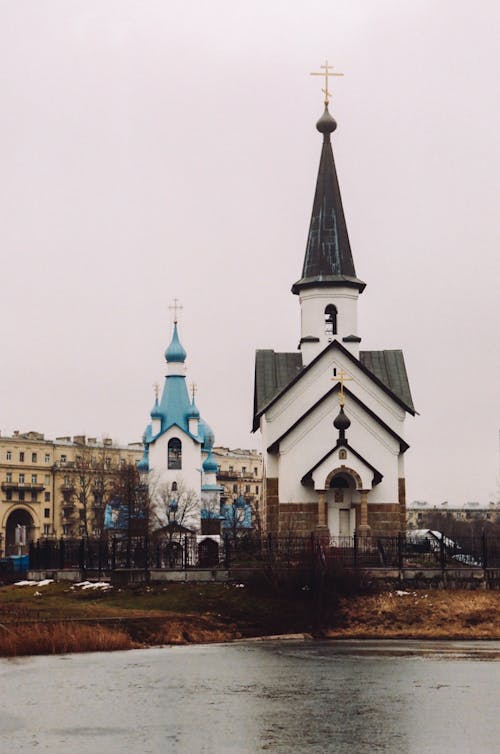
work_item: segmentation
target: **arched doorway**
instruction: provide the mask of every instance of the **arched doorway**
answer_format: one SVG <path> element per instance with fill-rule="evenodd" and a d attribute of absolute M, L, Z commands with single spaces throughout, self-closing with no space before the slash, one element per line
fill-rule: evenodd
<path fill-rule="evenodd" d="M 331 473 L 327 479 L 326 495 L 328 528 L 331 536 L 343 538 L 352 537 L 355 531 L 356 521 L 356 514 L 353 503 L 358 496 L 357 490 L 361 487 L 361 481 L 358 474 L 344 468 L 340 468 Z"/>
<path fill-rule="evenodd" d="M 34 527 L 34 521 L 32 516 L 27 510 L 19 508 L 10 513 L 7 520 L 5 529 L 6 531 L 5 554 L 9 555 L 26 554 L 29 549 L 29 542 L 33 539 Z M 25 544 L 20 546 L 16 540 L 16 531 L 18 526 L 25 527 Z"/>

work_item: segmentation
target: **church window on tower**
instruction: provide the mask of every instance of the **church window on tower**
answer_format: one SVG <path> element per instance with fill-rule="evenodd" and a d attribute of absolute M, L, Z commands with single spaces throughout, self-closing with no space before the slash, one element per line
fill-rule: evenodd
<path fill-rule="evenodd" d="M 337 309 L 335 305 L 330 304 L 326 307 L 325 312 L 325 334 L 330 338 L 337 333 Z"/>
<path fill-rule="evenodd" d="M 168 443 L 168 469 L 182 469 L 182 446 L 181 441 L 177 438 L 171 438 Z"/>
<path fill-rule="evenodd" d="M 171 486 L 172 492 L 173 492 L 178 490 L 178 486 L 176 481 L 175 481 L 173 482 L 172 483 L 172 488 Z"/>
<path fill-rule="evenodd" d="M 341 459 L 343 460 L 347 458 L 347 452 L 345 449 L 341 449 L 339 452 L 339 459 Z"/>

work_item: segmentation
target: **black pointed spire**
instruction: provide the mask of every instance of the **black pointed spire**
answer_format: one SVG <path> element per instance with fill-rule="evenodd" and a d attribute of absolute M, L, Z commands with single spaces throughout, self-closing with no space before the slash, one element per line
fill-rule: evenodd
<path fill-rule="evenodd" d="M 292 292 L 296 294 L 304 287 L 338 285 L 356 287 L 361 292 L 366 285 L 356 275 L 350 245 L 330 139 L 330 135 L 337 127 L 336 122 L 329 112 L 327 103 L 324 112 L 316 124 L 317 130 L 323 134 L 323 143 L 303 269 L 301 279 L 293 285 Z"/>

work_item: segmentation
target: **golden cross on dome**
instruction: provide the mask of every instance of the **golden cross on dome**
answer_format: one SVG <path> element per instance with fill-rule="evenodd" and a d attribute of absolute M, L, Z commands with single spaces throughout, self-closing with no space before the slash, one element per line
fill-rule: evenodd
<path fill-rule="evenodd" d="M 320 66 L 322 70 L 319 72 L 311 72 L 310 75 L 316 76 L 320 76 L 324 77 L 325 81 L 325 88 L 321 90 L 325 96 L 324 105 L 328 106 L 331 95 L 328 88 L 328 82 L 329 76 L 344 76 L 343 73 L 333 71 L 333 66 L 329 65 L 327 60 L 325 60 L 325 64 Z"/>
<path fill-rule="evenodd" d="M 174 297 L 174 303 L 168 307 L 170 309 L 168 310 L 173 310 L 174 314 L 174 324 L 177 324 L 178 320 L 178 312 L 182 310 L 183 306 L 179 304 L 178 299 Z"/>
<path fill-rule="evenodd" d="M 197 390 L 197 385 L 194 383 L 192 383 L 191 386 L 191 390 L 192 402 L 194 403 Z"/>
<path fill-rule="evenodd" d="M 337 375 L 337 370 L 338 369 L 334 368 L 332 381 L 336 381 L 340 382 L 340 389 L 339 404 L 342 408 L 345 404 L 344 387 L 344 382 L 353 380 L 353 378 L 348 376 L 348 372 L 347 374 L 341 367 Z"/>

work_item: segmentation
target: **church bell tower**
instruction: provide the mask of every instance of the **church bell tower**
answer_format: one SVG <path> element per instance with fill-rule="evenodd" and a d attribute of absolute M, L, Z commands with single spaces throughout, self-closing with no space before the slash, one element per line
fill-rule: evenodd
<path fill-rule="evenodd" d="M 299 345 L 304 366 L 311 362 L 332 340 L 337 339 L 357 358 L 359 354 L 359 338 L 357 328 L 357 302 L 359 294 L 365 289 L 365 283 L 357 278 L 353 261 L 331 143 L 331 135 L 338 125 L 328 110 L 328 92 L 326 89 L 325 110 L 315 126 L 323 136 L 323 142 L 312 212 L 301 279 L 292 286 L 292 292 L 299 295 L 301 310 L 301 336 Z"/>

